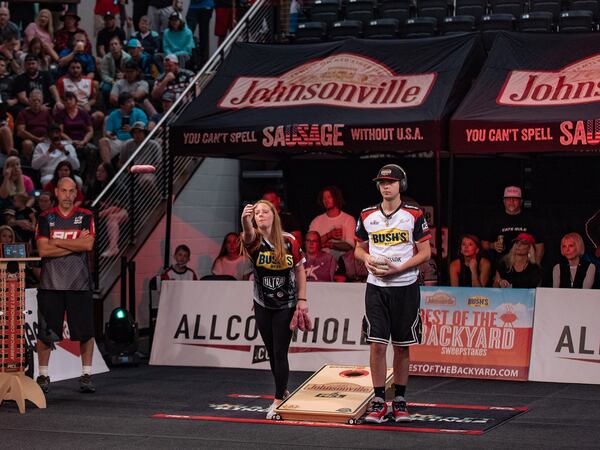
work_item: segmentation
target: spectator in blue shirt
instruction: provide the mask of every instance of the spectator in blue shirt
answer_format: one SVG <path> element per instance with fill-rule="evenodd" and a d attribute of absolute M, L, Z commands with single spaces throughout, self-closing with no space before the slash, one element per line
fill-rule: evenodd
<path fill-rule="evenodd" d="M 132 139 L 131 130 L 131 125 L 137 122 L 143 122 L 146 126 L 148 122 L 146 114 L 140 109 L 135 106 L 135 102 L 132 96 L 129 92 L 124 92 L 119 95 L 118 100 L 119 108 L 111 112 L 107 118 L 105 136 L 99 140 L 99 151 L 101 159 L 105 163 L 111 163 L 112 159 L 119 156 L 127 140 Z"/>
<path fill-rule="evenodd" d="M 195 46 L 192 33 L 183 20 L 178 12 L 173 12 L 169 18 L 169 24 L 163 35 L 163 51 L 167 54 L 174 54 L 179 58 L 180 66 L 185 68 L 185 64 L 191 57 L 192 50 Z"/>
<path fill-rule="evenodd" d="M 86 51 L 87 45 L 87 36 L 82 32 L 77 32 L 74 36 L 71 46 L 59 52 L 59 60 L 60 74 L 65 75 L 68 71 L 68 66 L 73 59 L 80 61 L 82 65 L 82 73 L 93 79 L 94 77 L 96 68 L 95 59 L 92 55 Z"/>

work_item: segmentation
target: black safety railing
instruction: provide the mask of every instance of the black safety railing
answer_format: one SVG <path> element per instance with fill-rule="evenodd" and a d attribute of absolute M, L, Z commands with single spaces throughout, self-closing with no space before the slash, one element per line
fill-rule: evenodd
<path fill-rule="evenodd" d="M 120 275 L 120 262 L 122 257 L 132 258 L 163 216 L 169 195 L 169 176 L 172 171 L 173 178 L 173 196 L 178 194 L 202 162 L 203 158 L 187 157 L 173 157 L 169 144 L 169 124 L 176 120 L 184 110 L 202 91 L 221 64 L 235 42 L 273 42 L 279 37 L 278 14 L 273 0 L 257 0 L 238 23 L 235 28 L 196 75 L 190 84 L 130 157 L 92 204 L 96 220 L 96 231 L 94 283 L 97 294 L 103 299 Z M 131 173 L 131 167 L 135 165 L 153 165 L 157 170 L 153 173 Z"/>

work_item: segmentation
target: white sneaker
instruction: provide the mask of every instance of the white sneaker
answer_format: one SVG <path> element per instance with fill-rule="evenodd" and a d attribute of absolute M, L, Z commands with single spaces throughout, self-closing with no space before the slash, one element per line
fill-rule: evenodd
<path fill-rule="evenodd" d="M 276 418 L 277 414 L 275 410 L 281 403 L 281 401 L 275 400 L 270 406 L 267 412 L 266 419 L 269 420 L 273 420 Z"/>

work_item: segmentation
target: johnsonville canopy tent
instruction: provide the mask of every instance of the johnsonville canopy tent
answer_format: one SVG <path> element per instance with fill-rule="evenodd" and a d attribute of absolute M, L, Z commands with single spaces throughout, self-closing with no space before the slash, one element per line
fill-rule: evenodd
<path fill-rule="evenodd" d="M 452 117 L 450 127 L 450 149 L 454 153 L 556 152 L 588 151 L 600 149 L 600 36 L 594 33 L 570 35 L 542 35 L 522 33 L 504 33 L 498 36 L 481 72 L 476 82 Z"/>
<path fill-rule="evenodd" d="M 440 38 L 416 40 L 350 40 L 320 44 L 296 45 L 235 44 L 227 58 L 205 89 L 170 127 L 170 142 L 175 155 L 257 158 L 263 159 L 315 154 L 335 157 L 352 155 L 381 154 L 427 151 L 438 151 L 446 146 L 447 122 L 449 115 L 458 105 L 482 59 L 481 45 L 477 35 L 466 34 Z"/>

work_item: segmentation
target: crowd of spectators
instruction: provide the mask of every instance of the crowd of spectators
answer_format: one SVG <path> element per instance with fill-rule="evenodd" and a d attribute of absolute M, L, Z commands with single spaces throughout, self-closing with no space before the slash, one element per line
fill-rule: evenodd
<path fill-rule="evenodd" d="M 194 70 L 208 59 L 209 23 L 215 6 L 213 0 L 191 0 L 186 16 L 181 0 L 150 0 L 133 2 L 133 16 L 129 17 L 126 1 L 96 0 L 94 6 L 94 29 L 83 29 L 78 11 L 87 3 L 8 3 L 8 7 L 0 6 L 0 162 L 3 177 L 0 186 L 0 226 L 10 226 L 17 242 L 24 242 L 35 252 L 34 229 L 40 213 L 54 205 L 54 188 L 61 177 L 70 176 L 76 181 L 78 189 L 76 205 L 88 207 L 155 126 L 194 77 Z M 124 205 L 103 205 L 98 215 L 100 226 L 107 229 L 109 246 L 102 256 L 114 256 L 118 251 L 119 226 L 129 219 Z M 219 33 L 225 26 L 226 32 L 233 26 L 233 15 L 223 20 L 219 12 Z"/>

